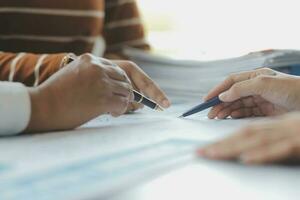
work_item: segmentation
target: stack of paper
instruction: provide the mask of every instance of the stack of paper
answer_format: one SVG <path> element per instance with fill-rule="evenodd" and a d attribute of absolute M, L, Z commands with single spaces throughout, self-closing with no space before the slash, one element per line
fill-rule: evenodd
<path fill-rule="evenodd" d="M 266 52 L 258 52 L 234 58 L 211 61 L 190 61 L 170 59 L 146 53 L 142 51 L 130 48 L 128 48 L 124 52 L 130 57 L 167 91 L 170 96 L 188 96 L 188 98 L 199 99 L 213 87 L 220 82 L 230 74 L 245 71 L 251 70 L 262 67 L 268 67 L 273 68 L 284 67 L 300 63 L 300 51 L 288 50 L 277 50 Z"/>

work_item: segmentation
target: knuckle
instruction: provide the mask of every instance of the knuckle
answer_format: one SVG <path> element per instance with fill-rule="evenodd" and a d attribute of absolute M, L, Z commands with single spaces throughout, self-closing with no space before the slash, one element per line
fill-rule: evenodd
<path fill-rule="evenodd" d="M 126 62 L 129 67 L 135 67 L 136 65 L 136 63 L 132 61 L 126 61 Z"/>
<path fill-rule="evenodd" d="M 93 62 L 92 57 L 92 55 L 90 54 L 85 54 L 81 56 L 81 59 L 83 62 L 81 66 L 81 68 L 83 68 L 88 74 L 88 75 L 93 77 L 93 75 L 95 76 L 99 76 L 99 72 L 103 72 L 104 70 L 102 66 L 102 65 L 99 64 L 95 62 Z"/>
<path fill-rule="evenodd" d="M 135 63 L 132 61 L 127 60 L 123 62 L 126 63 L 124 65 L 124 69 L 130 73 L 131 73 L 134 68 L 138 68 L 137 67 L 136 63 Z"/>
<path fill-rule="evenodd" d="M 89 53 L 85 53 L 81 55 L 80 58 L 82 60 L 87 61 L 91 61 L 93 57 L 93 55 Z"/>
<path fill-rule="evenodd" d="M 263 84 L 268 83 L 272 78 L 272 77 L 265 75 L 260 75 L 255 78 L 255 79 L 258 83 Z"/>
<path fill-rule="evenodd" d="M 104 76 L 105 71 L 103 67 L 100 65 L 96 63 L 90 63 L 88 67 L 89 72 L 96 77 L 99 78 L 100 75 L 100 78 L 103 74 Z"/>
<path fill-rule="evenodd" d="M 121 76 L 123 76 L 121 77 L 125 80 L 129 78 L 128 77 L 127 74 L 125 70 L 118 66 L 117 67 L 113 67 L 109 69 L 114 73 L 116 73 Z"/>
<path fill-rule="evenodd" d="M 264 68 L 259 69 L 259 72 L 263 74 L 270 74 L 274 71 L 273 70 L 267 67 L 262 67 Z"/>

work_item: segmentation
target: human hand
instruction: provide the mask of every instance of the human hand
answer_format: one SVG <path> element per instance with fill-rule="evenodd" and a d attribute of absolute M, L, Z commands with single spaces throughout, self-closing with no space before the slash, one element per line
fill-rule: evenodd
<path fill-rule="evenodd" d="M 218 96 L 224 103 L 218 105 L 212 108 L 208 115 L 210 119 L 216 118 L 223 119 L 228 117 L 237 118 L 256 116 L 271 116 L 281 114 L 286 112 L 300 109 L 300 79 L 299 77 L 286 74 L 275 71 L 268 68 L 262 68 L 256 70 L 234 74 L 230 76 L 224 81 L 209 92 L 205 99 L 208 100 L 216 96 Z"/>
<path fill-rule="evenodd" d="M 30 122 L 26 132 L 30 132 L 71 129 L 77 127 L 94 118 L 102 114 L 110 113 L 113 116 L 119 116 L 125 112 L 129 104 L 133 99 L 132 86 L 130 81 L 124 70 L 116 66 L 107 65 L 102 63 L 99 58 L 88 54 L 84 54 L 74 61 L 56 73 L 41 85 L 36 88 L 29 88 L 32 104 L 32 114 Z"/>
<path fill-rule="evenodd" d="M 170 101 L 165 94 L 155 82 L 133 62 L 129 61 L 128 61 L 117 60 L 112 62 L 118 65 L 118 66 L 124 70 L 131 81 L 132 86 L 138 91 L 139 91 L 148 97 L 156 102 L 161 106 L 164 108 L 168 108 L 171 104 Z M 131 102 L 128 107 L 128 111 L 134 111 L 144 106 L 135 102 Z"/>
<path fill-rule="evenodd" d="M 233 135 L 227 138 L 203 148 L 198 151 L 199 155 L 211 159 L 237 159 L 247 164 L 264 164 L 292 159 L 296 160 L 300 158 L 300 112 L 295 113 L 290 113 L 275 119 L 256 123 L 242 129 Z"/>

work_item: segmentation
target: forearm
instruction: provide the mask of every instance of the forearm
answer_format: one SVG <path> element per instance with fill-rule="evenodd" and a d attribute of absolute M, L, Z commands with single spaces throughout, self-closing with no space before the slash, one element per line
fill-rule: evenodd
<path fill-rule="evenodd" d="M 20 82 L 28 86 L 36 86 L 40 84 L 50 77 L 53 74 L 60 69 L 63 57 L 67 55 L 66 53 L 56 54 L 42 54 L 42 55 L 26 53 L 0 53 L 0 81 Z"/>

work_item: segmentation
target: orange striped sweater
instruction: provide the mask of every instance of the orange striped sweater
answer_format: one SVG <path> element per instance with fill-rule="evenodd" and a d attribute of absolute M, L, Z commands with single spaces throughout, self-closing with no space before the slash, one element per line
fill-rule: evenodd
<path fill-rule="evenodd" d="M 104 56 L 110 58 L 123 58 L 122 50 L 125 46 L 129 46 L 148 50 L 149 46 L 145 40 L 145 36 L 137 6 L 135 0 L 0 0 L 0 42 L 0 80 L 5 80 L 21 82 L 29 86 L 35 86 L 47 79 L 52 74 L 59 70 L 62 59 L 67 53 L 74 53 L 78 55 L 87 52 L 93 52 L 99 56 Z"/>

